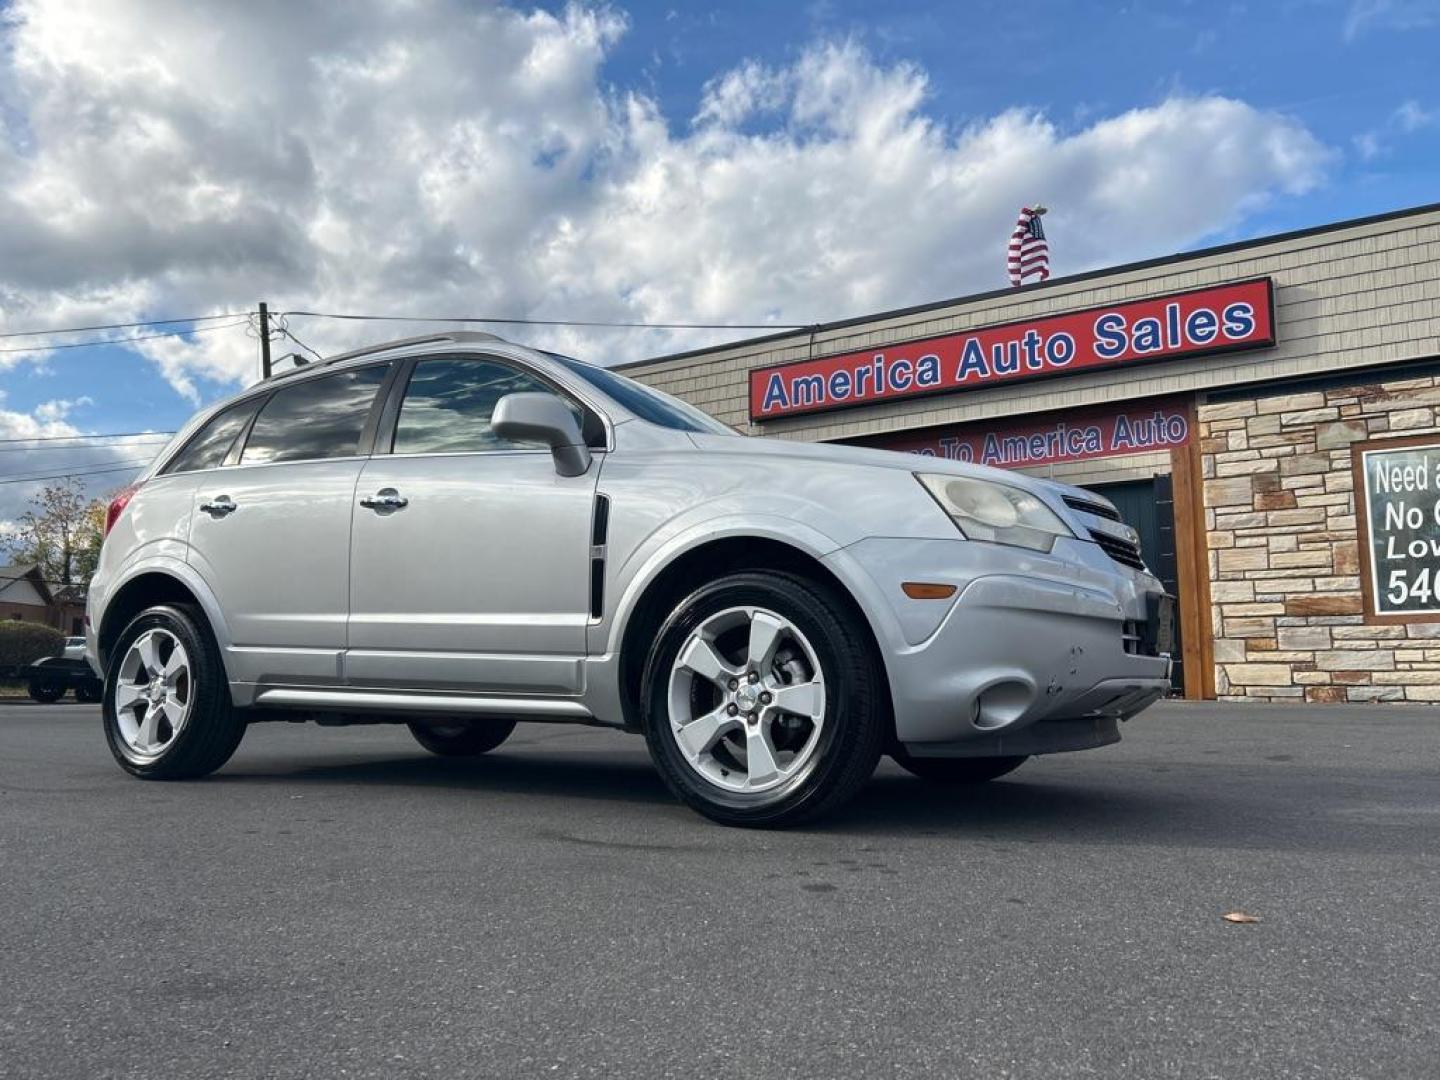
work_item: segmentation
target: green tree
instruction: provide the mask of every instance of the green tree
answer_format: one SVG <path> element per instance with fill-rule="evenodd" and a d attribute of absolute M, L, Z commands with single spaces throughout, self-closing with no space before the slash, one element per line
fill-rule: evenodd
<path fill-rule="evenodd" d="M 74 477 L 47 486 L 31 500 L 31 508 L 22 514 L 14 528 L 0 537 L 0 546 L 7 550 L 12 561 L 25 564 L 36 563 L 52 588 L 70 585 L 87 586 L 97 564 L 102 540 L 106 502 L 87 498 L 83 485 Z"/>

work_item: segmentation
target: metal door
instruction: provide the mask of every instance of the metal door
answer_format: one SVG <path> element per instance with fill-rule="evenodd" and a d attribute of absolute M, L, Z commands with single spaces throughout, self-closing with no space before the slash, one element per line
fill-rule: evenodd
<path fill-rule="evenodd" d="M 346 680 L 356 686 L 571 695 L 579 691 L 589 612 L 589 542 L 597 467 L 578 477 L 559 477 L 549 452 L 521 451 L 471 454 L 375 457 L 364 468 L 357 491 L 351 542 L 351 593 Z"/>
<path fill-rule="evenodd" d="M 1116 505 L 1123 520 L 1139 532 L 1141 552 L 1146 564 L 1168 591 L 1177 598 L 1174 663 L 1172 669 L 1172 686 L 1175 693 L 1183 693 L 1183 664 L 1181 648 L 1179 609 L 1190 599 L 1179 594 L 1175 548 L 1172 482 L 1170 474 L 1158 474 L 1150 479 L 1109 484 L 1087 485 L 1090 489 L 1102 494 Z"/>

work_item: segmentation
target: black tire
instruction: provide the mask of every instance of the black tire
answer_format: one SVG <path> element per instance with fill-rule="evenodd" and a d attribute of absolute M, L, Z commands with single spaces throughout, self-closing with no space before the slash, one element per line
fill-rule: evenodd
<path fill-rule="evenodd" d="M 76 701 L 82 703 L 94 703 L 103 699 L 103 684 L 97 683 L 83 683 L 75 687 L 74 694 Z"/>
<path fill-rule="evenodd" d="M 651 756 L 670 791 L 692 808 L 721 824 L 759 828 L 789 826 L 833 811 L 852 798 L 875 771 L 889 728 L 889 696 L 881 664 L 867 631 L 849 605 L 827 585 L 792 574 L 765 570 L 733 573 L 703 586 L 679 602 L 657 635 L 642 676 L 644 726 Z M 734 792 L 709 782 L 690 765 L 672 735 L 669 713 L 669 672 L 690 634 L 710 616 L 736 606 L 761 606 L 791 621 L 813 646 L 825 684 L 824 721 L 808 765 L 775 789 L 759 792 Z"/>
<path fill-rule="evenodd" d="M 59 700 L 64 694 L 65 688 L 62 684 L 41 680 L 32 679 L 27 686 L 28 695 L 34 700 L 41 703 L 53 703 Z"/>
<path fill-rule="evenodd" d="M 482 755 L 500 746 L 514 730 L 516 722 L 511 720 L 464 721 L 431 725 L 411 722 L 408 727 L 417 742 L 425 749 L 434 754 L 445 757 L 470 757 Z"/>
<path fill-rule="evenodd" d="M 111 651 L 104 688 L 102 720 L 109 749 L 122 768 L 138 778 L 153 780 L 181 780 L 202 777 L 221 767 L 231 757 L 244 735 L 246 724 L 242 714 L 233 706 L 220 652 L 201 612 L 187 605 L 159 605 L 143 611 L 121 632 Z M 154 757 L 141 758 L 131 751 L 120 734 L 114 701 L 124 658 L 137 637 L 154 628 L 166 630 L 183 645 L 190 659 L 192 687 L 191 714 L 174 740 Z"/>
<path fill-rule="evenodd" d="M 953 785 L 967 785 L 983 783 L 1010 774 L 1028 759 L 1027 755 L 965 758 L 933 758 L 913 757 L 900 750 L 893 750 L 890 755 L 900 766 L 916 776 L 928 782 Z"/>

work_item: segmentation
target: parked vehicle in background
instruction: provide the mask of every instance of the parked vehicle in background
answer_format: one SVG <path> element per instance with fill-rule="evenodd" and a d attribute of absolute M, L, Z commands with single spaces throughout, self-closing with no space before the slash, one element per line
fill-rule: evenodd
<path fill-rule="evenodd" d="M 103 694 L 103 682 L 91 667 L 83 652 L 78 657 L 71 655 L 71 647 L 67 639 L 65 655 L 40 659 L 24 670 L 28 694 L 32 699 L 44 703 L 52 703 L 62 698 L 67 691 L 72 692 L 77 702 L 87 703 L 100 701 Z"/>
<path fill-rule="evenodd" d="M 82 636 L 75 636 L 65 638 L 62 656 L 67 659 L 76 660 L 83 660 L 86 655 L 86 639 Z"/>
<path fill-rule="evenodd" d="M 105 547 L 90 588 L 90 655 L 105 673 L 104 730 L 118 763 L 140 778 L 199 777 L 226 762 L 250 721 L 321 712 L 333 722 L 406 722 L 422 746 L 441 755 L 479 755 L 501 744 L 519 719 L 605 724 L 645 734 L 654 761 L 674 794 L 713 819 L 739 825 L 781 825 L 832 810 L 854 794 L 886 751 L 911 772 L 939 782 L 975 782 L 1006 774 L 1031 755 L 1101 746 L 1119 739 L 1118 724 L 1162 696 L 1168 687 L 1171 601 L 1140 559 L 1137 538 L 1106 500 L 1080 489 L 973 465 L 873 450 L 742 437 L 693 407 L 604 369 L 477 334 L 445 334 L 366 349 L 276 377 L 198 415 L 108 512 Z"/>

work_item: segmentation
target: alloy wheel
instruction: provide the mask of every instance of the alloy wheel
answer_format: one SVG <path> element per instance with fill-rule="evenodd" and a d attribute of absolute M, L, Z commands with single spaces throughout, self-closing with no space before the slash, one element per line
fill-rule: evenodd
<path fill-rule="evenodd" d="M 689 766 L 709 783 L 733 793 L 756 793 L 771 790 L 796 778 L 812 766 L 826 712 L 825 683 L 816 652 L 802 632 L 791 621 L 771 610 L 750 606 L 729 608 L 705 618 L 684 641 L 671 668 L 668 690 L 669 723 L 672 736 Z"/>
<path fill-rule="evenodd" d="M 153 628 L 144 632 L 131 643 L 119 667 L 113 702 L 118 732 L 128 755 L 141 762 L 157 759 L 172 745 L 190 719 L 194 697 L 194 686 L 190 657 L 181 641 L 167 629 Z"/>

